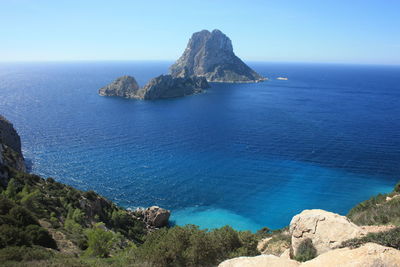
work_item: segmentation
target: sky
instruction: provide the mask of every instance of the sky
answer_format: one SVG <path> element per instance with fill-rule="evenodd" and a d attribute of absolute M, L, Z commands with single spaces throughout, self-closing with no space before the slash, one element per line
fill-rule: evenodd
<path fill-rule="evenodd" d="M 175 60 L 182 54 L 192 33 L 205 29 L 219 29 L 232 39 L 234 51 L 241 59 L 252 61 L 289 62 L 319 62 L 373 64 L 400 64 L 400 0 L 392 0 L 240 0 L 187 0 L 183 1 L 171 0 L 124 1 L 120 0 L 68 0 L 0 0 L 0 61 L 64 61 L 87 60 Z"/>

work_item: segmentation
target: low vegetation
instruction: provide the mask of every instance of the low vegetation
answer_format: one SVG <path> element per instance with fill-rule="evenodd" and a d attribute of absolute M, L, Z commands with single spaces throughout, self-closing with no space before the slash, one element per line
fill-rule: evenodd
<path fill-rule="evenodd" d="M 304 262 L 312 259 L 316 257 L 317 255 L 317 251 L 313 244 L 311 239 L 307 238 L 301 242 L 297 250 L 295 258 L 297 261 Z"/>
<path fill-rule="evenodd" d="M 390 224 L 400 226 L 400 183 L 397 184 L 392 192 L 388 194 L 380 194 L 360 203 L 350 210 L 347 216 L 350 220 L 359 225 L 381 225 Z"/>
<path fill-rule="evenodd" d="M 202 230 L 195 226 L 164 228 L 148 234 L 143 222 L 135 214 L 117 206 L 92 191 L 84 192 L 57 182 L 52 179 L 43 179 L 38 176 L 14 171 L 10 169 L 13 178 L 9 181 L 7 187 L 0 187 L 0 262 L 7 266 L 127 266 L 214 266 L 226 259 L 239 256 L 251 256 L 258 255 L 257 246 L 259 235 L 246 231 L 242 232 L 236 231 L 228 226 L 210 231 Z"/>
<path fill-rule="evenodd" d="M 286 249 L 290 248 L 291 244 L 291 235 L 290 235 L 288 227 L 286 227 L 281 229 L 267 232 L 266 231 L 262 229 L 256 233 L 262 238 L 259 239 L 263 239 L 265 238 L 270 239 L 266 242 L 263 242 L 263 244 L 260 248 L 264 255 L 265 254 L 280 256 Z"/>
<path fill-rule="evenodd" d="M 398 227 L 387 231 L 375 233 L 370 233 L 363 237 L 348 240 L 342 243 L 340 247 L 348 247 L 355 248 L 359 247 L 364 244 L 370 242 L 376 243 L 384 246 L 391 247 L 392 247 L 396 249 L 400 249 L 400 227 Z"/>

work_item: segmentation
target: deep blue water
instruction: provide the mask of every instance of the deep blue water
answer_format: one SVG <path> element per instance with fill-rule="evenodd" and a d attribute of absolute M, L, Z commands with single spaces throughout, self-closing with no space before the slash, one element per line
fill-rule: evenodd
<path fill-rule="evenodd" d="M 256 230 L 264 226 L 275 228 L 287 225 L 293 215 L 306 208 L 320 208 L 344 214 L 355 204 L 379 192 L 388 192 L 400 178 L 400 67 L 308 64 L 289 64 L 255 63 L 250 65 L 258 72 L 272 79 L 266 83 L 248 84 L 215 84 L 205 93 L 184 98 L 156 101 L 141 101 L 97 96 L 97 89 L 119 76 L 127 74 L 135 76 L 141 85 L 154 76 L 165 73 L 170 62 L 82 62 L 78 63 L 0 63 L 0 112 L 13 122 L 22 137 L 23 152 L 32 165 L 32 172 L 84 189 L 92 189 L 125 207 L 159 205 L 173 210 L 172 219 L 178 224 L 192 223 L 209 228 L 230 224 L 237 229 Z M 287 76 L 289 81 L 276 81 L 277 76 Z"/>

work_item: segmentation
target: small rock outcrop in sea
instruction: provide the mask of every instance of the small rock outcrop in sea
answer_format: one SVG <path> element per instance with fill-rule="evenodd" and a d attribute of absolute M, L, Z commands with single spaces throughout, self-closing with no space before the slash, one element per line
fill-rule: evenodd
<path fill-rule="evenodd" d="M 17 132 L 9 121 L 0 115 L 0 181 L 2 184 L 6 184 L 9 178 L 8 167 L 14 168 L 19 171 L 26 171 L 26 167 L 24 161 L 21 149 L 21 143 L 20 138 Z"/>
<path fill-rule="evenodd" d="M 301 243 L 306 239 L 311 239 L 313 245 L 317 251 L 317 255 L 319 255 L 335 248 L 345 241 L 352 238 L 356 238 L 364 235 L 364 231 L 358 226 L 351 222 L 347 217 L 322 210 L 314 209 L 312 210 L 305 210 L 292 218 L 290 225 L 290 232 L 292 236 L 292 250 L 294 255 L 296 256 L 297 250 Z"/>
<path fill-rule="evenodd" d="M 144 221 L 147 224 L 152 227 L 158 228 L 163 227 L 168 225 L 168 223 L 170 215 L 170 211 L 159 207 L 157 206 L 153 206 L 148 208 L 143 211 Z"/>
<path fill-rule="evenodd" d="M 128 98 L 133 98 L 136 96 L 138 89 L 139 91 L 139 86 L 134 77 L 128 76 L 123 76 L 118 78 L 110 84 L 104 87 L 103 87 L 99 90 L 99 94 L 103 96 L 116 96 Z"/>
<path fill-rule="evenodd" d="M 201 92 L 204 89 L 209 88 L 209 85 L 207 81 L 204 77 L 191 76 L 177 77 L 176 78 L 169 75 L 161 75 L 150 80 L 144 87 L 139 89 L 139 87 L 135 79 L 130 76 L 124 76 L 119 78 L 115 81 L 99 90 L 99 94 L 103 96 L 118 96 L 128 98 L 142 99 L 147 100 L 158 99 L 173 98 L 185 96 Z"/>
<path fill-rule="evenodd" d="M 170 73 L 175 77 L 182 77 L 188 75 L 204 76 L 210 82 L 234 82 L 238 83 L 249 82 L 257 82 L 267 80 L 257 73 L 248 66 L 239 58 L 234 54 L 231 40 L 219 30 L 214 30 L 210 33 L 207 29 L 193 34 L 183 54 L 170 68 Z"/>

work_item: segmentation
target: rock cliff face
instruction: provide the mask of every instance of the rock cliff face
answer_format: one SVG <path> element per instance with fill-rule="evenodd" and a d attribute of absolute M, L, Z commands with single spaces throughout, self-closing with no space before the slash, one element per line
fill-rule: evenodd
<path fill-rule="evenodd" d="M 190 95 L 201 92 L 204 89 L 209 87 L 208 83 L 204 77 L 183 77 L 175 78 L 170 75 L 161 75 L 157 77 L 150 80 L 147 85 L 142 88 L 138 94 L 139 98 L 147 100 L 153 99 L 172 98 Z"/>
<path fill-rule="evenodd" d="M 182 56 L 170 68 L 171 75 L 175 77 L 182 77 L 189 75 L 204 76 L 210 82 L 257 82 L 265 80 L 267 79 L 261 76 L 249 67 L 240 59 L 234 54 L 231 40 L 219 30 L 214 30 L 210 33 L 207 29 L 199 32 L 194 33 L 190 39 L 188 44 Z"/>
<path fill-rule="evenodd" d="M 24 160 L 21 149 L 21 143 L 20 138 L 18 134 L 11 123 L 2 116 L 0 114 L 0 182 L 5 185 L 8 181 L 8 167 L 14 168 L 19 171 L 26 171 Z"/>
<path fill-rule="evenodd" d="M 209 88 L 209 85 L 207 81 L 204 77 L 189 76 L 181 77 L 173 77 L 170 75 L 161 75 L 150 80 L 144 87 L 139 89 L 139 87 L 134 78 L 129 76 L 124 76 L 119 78 L 115 81 L 99 90 L 99 94 L 103 96 L 117 96 L 129 98 L 142 99 L 147 100 L 158 99 L 173 98 L 185 96 L 201 92 L 204 89 Z"/>
<path fill-rule="evenodd" d="M 104 87 L 103 87 L 99 90 L 99 94 L 103 96 L 116 96 L 128 98 L 133 98 L 136 96 L 138 89 L 139 91 L 139 86 L 135 79 L 136 78 L 134 78 L 130 76 L 123 76 L 118 78 L 110 84 Z"/>

